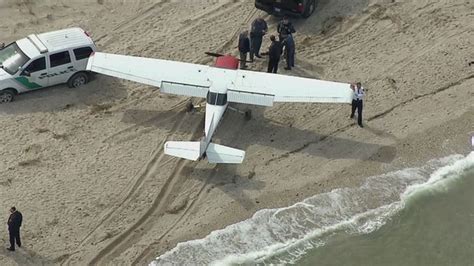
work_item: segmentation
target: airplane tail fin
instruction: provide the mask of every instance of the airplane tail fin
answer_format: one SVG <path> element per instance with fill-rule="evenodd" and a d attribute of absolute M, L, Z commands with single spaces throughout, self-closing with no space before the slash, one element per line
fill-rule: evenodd
<path fill-rule="evenodd" d="M 169 141 L 165 143 L 164 148 L 165 154 L 177 157 L 195 161 L 201 158 L 204 152 L 203 151 L 205 147 L 205 142 L 201 141 L 202 142 L 194 141 L 196 142 L 188 141 Z M 209 143 L 205 151 L 207 158 L 210 163 L 217 163 L 238 164 L 242 163 L 245 156 L 245 151 L 244 151 L 229 147 L 212 143 Z"/>
<path fill-rule="evenodd" d="M 220 163 L 235 164 L 241 164 L 245 156 L 245 151 L 244 151 L 229 147 L 212 143 L 210 143 L 207 148 L 206 153 L 208 160 L 211 163 Z"/>
<path fill-rule="evenodd" d="M 165 154 L 186 159 L 195 161 L 199 159 L 200 158 L 202 154 L 201 149 L 201 142 L 183 141 L 167 141 L 164 146 L 164 150 Z"/>

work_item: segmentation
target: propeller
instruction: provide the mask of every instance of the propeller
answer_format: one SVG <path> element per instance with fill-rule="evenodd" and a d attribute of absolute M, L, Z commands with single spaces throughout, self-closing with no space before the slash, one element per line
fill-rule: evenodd
<path fill-rule="evenodd" d="M 225 56 L 223 55 L 218 53 L 210 52 L 205 52 L 205 54 L 211 56 L 216 57 Z"/>

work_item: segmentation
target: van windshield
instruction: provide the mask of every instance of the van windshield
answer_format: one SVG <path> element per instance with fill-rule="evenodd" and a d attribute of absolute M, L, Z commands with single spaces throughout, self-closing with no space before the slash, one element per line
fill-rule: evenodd
<path fill-rule="evenodd" d="M 25 55 L 21 50 L 16 43 L 11 43 L 0 51 L 0 64 L 5 71 L 7 72 L 11 75 L 15 74 L 19 69 L 22 66 L 29 61 L 30 58 Z"/>

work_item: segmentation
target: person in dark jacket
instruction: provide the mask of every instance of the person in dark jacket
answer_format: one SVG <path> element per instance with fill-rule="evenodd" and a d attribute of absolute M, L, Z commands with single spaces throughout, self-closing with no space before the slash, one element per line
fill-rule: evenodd
<path fill-rule="evenodd" d="M 284 16 L 282 20 L 278 23 L 277 27 L 277 31 L 279 34 L 279 39 L 282 40 L 286 39 L 287 36 L 296 32 L 292 24 L 287 16 Z"/>
<path fill-rule="evenodd" d="M 22 214 L 18 211 L 17 211 L 15 207 L 11 207 L 10 211 L 11 213 L 7 222 L 9 233 L 10 247 L 6 249 L 13 251 L 15 250 L 15 240 L 18 247 L 21 247 L 20 233 L 20 229 L 22 222 Z"/>
<path fill-rule="evenodd" d="M 280 57 L 282 53 L 282 45 L 280 41 L 277 41 L 274 35 L 271 35 L 270 38 L 271 42 L 272 42 L 269 48 L 268 55 L 269 55 L 268 68 L 268 73 L 277 73 L 279 61 L 280 61 Z"/>
<path fill-rule="evenodd" d="M 240 55 L 240 67 L 241 69 L 245 69 L 247 67 L 246 65 L 247 55 L 250 51 L 250 42 L 248 34 L 248 30 L 244 31 L 239 35 L 239 40 L 238 47 Z"/>
<path fill-rule="evenodd" d="M 350 118 L 354 118 L 355 111 L 357 110 L 358 114 L 358 124 L 360 127 L 364 127 L 362 123 L 362 118 L 363 100 L 365 93 L 364 88 L 362 87 L 360 82 L 355 83 L 357 84 L 351 84 L 350 87 L 353 91 L 352 109 L 351 112 Z"/>
<path fill-rule="evenodd" d="M 292 34 L 289 34 L 283 41 L 282 43 L 285 50 L 285 55 L 287 67 L 286 65 L 285 69 L 287 70 L 291 70 L 292 67 L 294 67 L 295 54 L 295 43 Z"/>
<path fill-rule="evenodd" d="M 250 36 L 250 43 L 251 47 L 250 52 L 250 60 L 253 61 L 254 57 L 254 55 L 259 58 L 261 58 L 260 51 L 261 46 L 263 37 L 267 32 L 268 30 L 267 24 L 264 19 L 259 17 L 253 21 L 251 25 Z"/>

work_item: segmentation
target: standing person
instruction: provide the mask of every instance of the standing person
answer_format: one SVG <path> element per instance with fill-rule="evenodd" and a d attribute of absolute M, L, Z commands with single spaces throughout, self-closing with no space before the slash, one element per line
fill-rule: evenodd
<path fill-rule="evenodd" d="M 277 31 L 279 34 L 279 36 L 280 40 L 284 40 L 290 34 L 292 34 L 296 32 L 292 24 L 289 20 L 288 16 L 284 16 L 282 20 L 278 23 L 277 27 Z"/>
<path fill-rule="evenodd" d="M 10 211 L 11 213 L 7 222 L 9 233 L 10 247 L 6 249 L 13 251 L 15 250 L 15 240 L 18 247 L 21 247 L 20 233 L 20 229 L 22 222 L 22 214 L 18 211 L 17 211 L 15 207 L 11 207 Z"/>
<path fill-rule="evenodd" d="M 239 40 L 238 47 L 240 55 L 240 68 L 243 69 L 247 68 L 246 64 L 247 56 L 248 52 L 250 52 L 250 42 L 248 34 L 248 30 L 244 30 L 239 36 Z"/>
<path fill-rule="evenodd" d="M 280 57 L 282 52 L 282 46 L 280 41 L 277 41 L 274 35 L 270 35 L 271 44 L 268 53 L 269 54 L 268 69 L 267 73 L 277 73 L 279 61 L 280 61 Z"/>
<path fill-rule="evenodd" d="M 254 57 L 254 55 L 259 58 L 261 58 L 260 51 L 263 36 L 265 35 L 268 29 L 267 24 L 263 18 L 259 17 L 253 21 L 251 25 L 250 38 L 250 47 L 251 45 L 250 54 L 250 60 L 253 61 Z"/>
<path fill-rule="evenodd" d="M 353 96 L 352 105 L 352 109 L 350 117 L 351 118 L 355 117 L 354 116 L 356 108 L 358 112 L 358 125 L 363 128 L 362 119 L 363 100 L 364 94 L 365 96 L 364 89 L 363 87 L 362 87 L 360 82 L 357 82 L 355 86 L 351 83 L 350 88 L 354 91 Z"/>
<path fill-rule="evenodd" d="M 295 53 L 295 43 L 292 34 L 289 34 L 283 42 L 283 45 L 285 49 L 285 57 L 287 65 L 285 68 L 287 70 L 291 70 L 292 67 L 294 67 Z"/>

